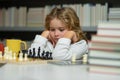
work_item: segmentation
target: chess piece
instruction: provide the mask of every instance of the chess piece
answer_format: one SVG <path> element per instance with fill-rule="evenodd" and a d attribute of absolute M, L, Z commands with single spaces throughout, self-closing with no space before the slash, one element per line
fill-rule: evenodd
<path fill-rule="evenodd" d="M 87 54 L 84 54 L 83 57 L 83 63 L 86 64 L 87 62 L 87 58 L 88 58 Z"/>
<path fill-rule="evenodd" d="M 14 51 L 13 55 L 13 59 L 16 60 L 16 53 Z"/>
<path fill-rule="evenodd" d="M 50 52 L 49 55 L 49 59 L 52 59 L 52 52 Z"/>
<path fill-rule="evenodd" d="M 47 51 L 44 56 L 45 59 L 49 59 L 49 52 Z"/>
<path fill-rule="evenodd" d="M 32 58 L 35 58 L 36 56 L 35 48 L 33 48 L 33 53 Z"/>
<path fill-rule="evenodd" d="M 28 57 L 32 57 L 32 53 L 31 48 L 28 52 Z"/>
<path fill-rule="evenodd" d="M 27 61 L 28 59 L 28 54 L 25 53 L 24 60 Z"/>
<path fill-rule="evenodd" d="M 40 58 L 40 48 L 39 46 L 38 51 L 37 57 Z"/>
<path fill-rule="evenodd" d="M 6 46 L 4 49 L 4 59 L 8 59 L 9 57 L 9 48 Z"/>
<path fill-rule="evenodd" d="M 71 59 L 72 63 L 76 62 L 76 54 L 73 54 L 72 57 L 72 61 Z"/>
<path fill-rule="evenodd" d="M 41 59 L 44 59 L 45 51 L 43 51 L 41 55 Z"/>
<path fill-rule="evenodd" d="M 9 55 L 8 59 L 11 60 L 13 59 L 12 54 L 12 50 L 9 51 Z"/>
<path fill-rule="evenodd" d="M 23 53 L 21 51 L 19 54 L 19 61 L 23 61 Z"/>

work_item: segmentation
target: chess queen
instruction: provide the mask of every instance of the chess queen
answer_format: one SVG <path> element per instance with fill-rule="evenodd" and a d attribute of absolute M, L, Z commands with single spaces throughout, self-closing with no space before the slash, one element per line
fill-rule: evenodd
<path fill-rule="evenodd" d="M 38 51 L 39 46 L 41 48 L 40 55 L 41 55 L 43 51 L 47 51 L 52 52 L 52 58 L 56 60 L 71 60 L 73 55 L 73 54 L 77 56 L 74 58 L 78 59 L 82 58 L 82 56 L 86 53 L 88 53 L 88 46 L 87 39 L 85 35 L 81 29 L 80 23 L 78 22 L 80 22 L 78 17 L 76 13 L 72 8 L 66 7 L 58 8 L 56 7 L 52 9 L 50 13 L 46 16 L 45 23 L 45 29 L 41 34 L 40 36 L 40 34 L 36 34 L 35 38 L 33 42 L 28 50 L 33 50 L 34 47 L 35 49 L 35 53 L 39 52 Z"/>

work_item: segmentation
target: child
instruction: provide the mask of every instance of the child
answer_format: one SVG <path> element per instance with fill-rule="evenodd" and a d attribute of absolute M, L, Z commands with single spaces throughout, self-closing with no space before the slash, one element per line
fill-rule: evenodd
<path fill-rule="evenodd" d="M 73 55 L 77 56 L 76 57 L 76 59 L 78 59 L 82 58 L 83 55 L 88 52 L 88 46 L 86 37 L 83 33 L 80 27 L 79 20 L 79 19 L 74 10 L 73 9 L 68 7 L 58 8 L 55 7 L 46 17 L 45 22 L 45 31 L 43 31 L 41 35 L 36 35 L 35 39 L 34 40 L 29 49 L 29 50 L 33 50 L 34 47 L 35 49 L 36 54 L 38 51 L 39 46 L 40 48 L 40 55 L 42 55 L 42 52 L 45 51 L 45 52 L 47 51 L 52 52 L 52 58 L 56 60 L 71 60 Z"/>

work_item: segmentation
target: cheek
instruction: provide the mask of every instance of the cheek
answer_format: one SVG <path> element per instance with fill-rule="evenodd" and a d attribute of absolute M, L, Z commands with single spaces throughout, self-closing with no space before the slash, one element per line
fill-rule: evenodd
<path fill-rule="evenodd" d="M 55 33 L 51 32 L 48 34 L 52 37 L 55 35 L 53 34 Z"/>
<path fill-rule="evenodd" d="M 68 31 L 65 31 L 61 33 L 61 37 L 65 36 L 63 35 Z"/>

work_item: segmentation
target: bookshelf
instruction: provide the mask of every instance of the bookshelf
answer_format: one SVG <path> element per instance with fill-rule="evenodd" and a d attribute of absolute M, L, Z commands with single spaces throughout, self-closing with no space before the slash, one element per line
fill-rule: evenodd
<path fill-rule="evenodd" d="M 45 29 L 42 27 L 0 27 L 0 32 L 3 31 L 43 31 Z M 88 31 L 92 32 L 96 32 L 97 28 L 98 27 L 82 27 L 82 30 L 88 32 L 86 31 L 90 32 Z"/>
<path fill-rule="evenodd" d="M 2 40 L 6 38 L 15 38 L 25 40 L 33 40 L 36 34 L 41 34 L 41 32 L 45 29 L 42 27 L 0 27 L 0 37 Z M 83 27 L 82 30 L 87 33 L 88 39 L 92 38 L 91 37 L 91 34 L 94 34 L 96 33 L 97 28 L 95 27 L 90 28 L 92 27 Z M 88 34 L 89 32 L 90 34 Z"/>
<path fill-rule="evenodd" d="M 80 3 L 83 4 L 88 3 L 97 4 L 95 3 L 105 4 L 107 2 L 109 5 L 109 7 L 120 7 L 120 4 L 119 0 L 51 0 L 53 1 L 49 0 L 28 0 L 30 1 L 26 0 L 21 0 L 23 1 L 19 0 L 0 0 L 0 8 L 6 7 L 4 8 L 15 7 L 19 7 L 24 6 L 28 8 L 26 9 L 34 7 L 42 7 L 46 5 L 55 5 L 53 4 L 57 5 L 70 4 L 76 4 Z M 25 27 L 27 26 L 23 27 L 24 26 L 20 27 L 16 27 L 18 26 L 13 27 L 9 27 L 1 26 L 0 29 L 0 39 L 9 38 L 18 38 L 26 40 L 32 40 L 34 38 L 35 34 L 39 34 L 45 29 L 42 27 Z M 82 27 L 82 30 L 87 33 L 88 40 L 89 39 L 91 39 L 91 34 L 95 34 L 97 29 L 96 27 L 91 27 L 92 26 L 88 27 Z M 26 36 L 28 37 L 25 37 Z"/>

